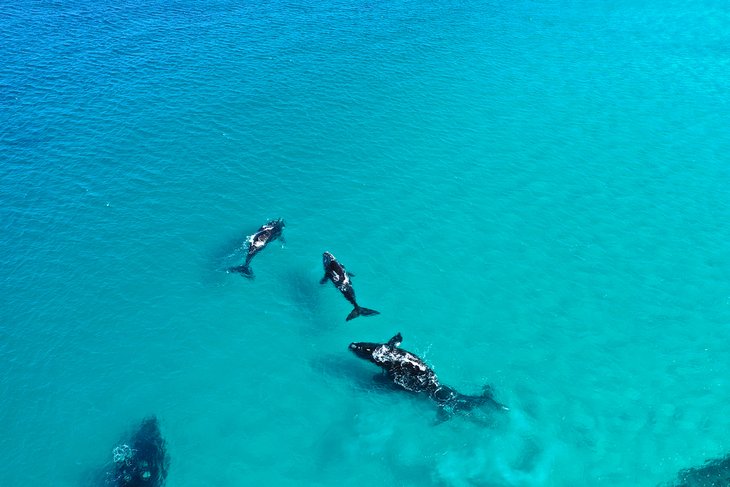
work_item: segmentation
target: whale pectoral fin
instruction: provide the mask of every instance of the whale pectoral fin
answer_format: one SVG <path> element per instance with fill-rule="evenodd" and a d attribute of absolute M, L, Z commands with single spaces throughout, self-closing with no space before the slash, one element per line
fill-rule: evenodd
<path fill-rule="evenodd" d="M 387 342 L 387 346 L 388 345 L 392 347 L 399 347 L 402 342 L 402 336 L 400 332 L 399 332 Z"/>
<path fill-rule="evenodd" d="M 493 388 L 487 384 L 482 388 L 482 393 L 479 397 L 481 400 L 481 404 L 487 404 L 495 409 L 505 411 L 509 411 L 509 407 L 499 402 L 494 399 Z"/>
<path fill-rule="evenodd" d="M 286 241 L 284 235 L 283 237 L 283 233 L 279 238 L 281 242 L 282 247 L 284 247 L 286 245 Z"/>
<path fill-rule="evenodd" d="M 328 279 L 328 277 L 325 273 L 325 276 L 320 280 L 320 284 L 322 285 L 326 283 Z"/>

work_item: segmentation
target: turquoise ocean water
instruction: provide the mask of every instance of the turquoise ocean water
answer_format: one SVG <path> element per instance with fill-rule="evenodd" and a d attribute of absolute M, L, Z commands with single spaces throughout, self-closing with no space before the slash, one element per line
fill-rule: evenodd
<path fill-rule="evenodd" d="M 149 413 L 158 416 L 172 456 L 168 486 L 350 485 L 449 486 L 653 486 L 673 479 L 678 470 L 730 452 L 730 226 L 730 11 L 724 1 L 474 1 L 230 2 L 6 1 L 0 10 L 0 486 L 80 486 L 105 463 L 119 438 Z M 372 380 L 378 370 L 347 352 L 350 341 L 384 341 L 400 330 L 404 347 L 426 358 L 444 383 L 471 394 L 487 382 L 512 410 L 486 427 L 461 416 L 435 427 L 436 410 L 429 400 L 385 389 Z M 331 250 L 352 272 L 359 302 L 383 314 L 344 323 L 350 306 L 331 285 L 320 287 L 322 251 Z M 280 216 L 286 219 L 286 246 L 272 245 L 253 260 L 256 281 L 223 272 L 243 260 L 240 245 L 263 221 Z"/>

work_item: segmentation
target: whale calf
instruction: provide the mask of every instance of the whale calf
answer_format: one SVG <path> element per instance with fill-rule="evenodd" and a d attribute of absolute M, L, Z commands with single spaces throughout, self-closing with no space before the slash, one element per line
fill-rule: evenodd
<path fill-rule="evenodd" d="M 245 261 L 242 265 L 228 268 L 228 272 L 237 272 L 250 279 L 254 278 L 254 273 L 250 267 L 250 263 L 254 256 L 264 249 L 269 243 L 280 238 L 283 242 L 283 237 L 282 233 L 285 225 L 283 219 L 279 219 L 270 221 L 263 225 L 252 235 L 247 239 L 248 245 L 247 253 Z"/>
<path fill-rule="evenodd" d="M 380 314 L 375 310 L 359 306 L 355 298 L 355 293 L 350 278 L 355 275 L 347 272 L 344 266 L 336 260 L 336 258 L 329 252 L 323 252 L 324 277 L 320 280 L 320 284 L 325 284 L 329 279 L 350 303 L 355 307 L 346 318 L 347 322 L 359 316 L 370 316 Z"/>

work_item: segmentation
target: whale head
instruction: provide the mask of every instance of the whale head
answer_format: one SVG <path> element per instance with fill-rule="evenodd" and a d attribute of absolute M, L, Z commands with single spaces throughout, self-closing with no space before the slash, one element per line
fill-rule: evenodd
<path fill-rule="evenodd" d="M 323 263 L 325 267 L 336 260 L 334 256 L 329 252 L 324 252 L 323 255 Z"/>
<path fill-rule="evenodd" d="M 378 343 L 362 342 L 354 342 L 349 345 L 350 352 L 351 351 L 360 358 L 371 361 L 371 362 L 375 362 L 373 355 L 374 351 L 379 347 L 383 345 Z"/>

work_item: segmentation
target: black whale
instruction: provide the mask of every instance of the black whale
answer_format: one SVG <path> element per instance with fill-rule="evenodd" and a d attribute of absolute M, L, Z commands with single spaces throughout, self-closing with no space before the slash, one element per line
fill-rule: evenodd
<path fill-rule="evenodd" d="M 349 349 L 359 357 L 375 364 L 382 368 L 389 379 L 394 383 L 406 390 L 418 393 L 425 393 L 438 404 L 440 414 L 448 418 L 453 412 L 470 411 L 475 408 L 484 405 L 501 410 L 509 410 L 506 406 L 494 400 L 491 390 L 488 386 L 481 395 L 470 396 L 459 393 L 452 388 L 441 384 L 432 369 L 426 365 L 424 361 L 414 354 L 398 347 L 402 341 L 402 337 L 400 332 L 386 343 L 354 342 L 349 345 Z"/>
<path fill-rule="evenodd" d="M 343 295 L 354 307 L 345 320 L 349 321 L 361 315 L 364 316 L 378 315 L 378 311 L 359 306 L 355 298 L 355 293 L 350 278 L 354 275 L 347 272 L 344 266 L 338 262 L 330 252 L 323 252 L 324 277 L 320 280 L 320 284 L 325 284 L 329 279 Z"/>
<path fill-rule="evenodd" d="M 259 228 L 256 233 L 248 238 L 248 248 L 246 258 L 243 265 L 228 268 L 229 272 L 237 272 L 248 278 L 254 278 L 253 270 L 250 267 L 250 263 L 253 258 L 271 242 L 279 238 L 283 241 L 282 231 L 285 225 L 283 219 L 279 218 L 268 222 Z"/>
<path fill-rule="evenodd" d="M 730 454 L 723 458 L 708 460 L 701 466 L 681 470 L 677 476 L 676 481 L 668 484 L 662 484 L 662 487 L 725 487 L 730 486 Z"/>
<path fill-rule="evenodd" d="M 159 487 L 163 485 L 166 477 L 169 463 L 169 458 L 166 453 L 165 442 L 161 435 L 156 417 L 151 417 L 143 421 L 137 431 L 128 443 L 118 445 L 113 451 L 113 460 L 114 464 L 113 471 L 108 474 L 106 485 L 117 487 Z"/>

